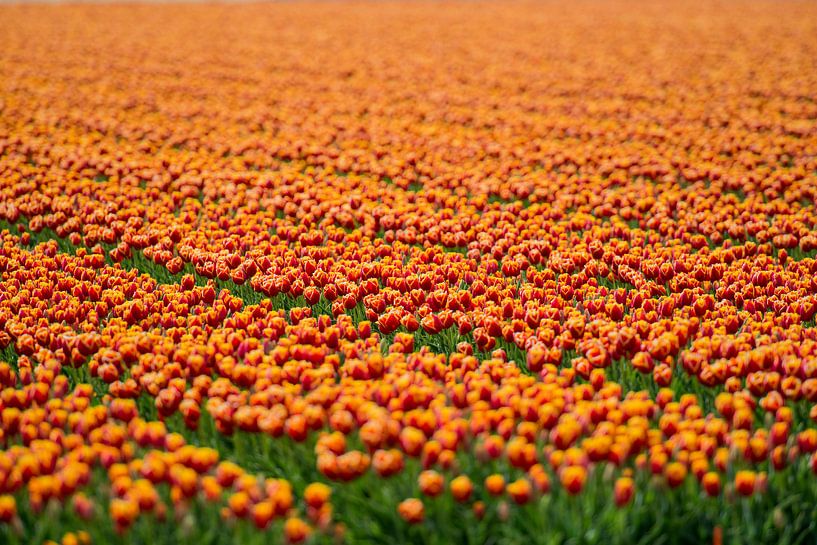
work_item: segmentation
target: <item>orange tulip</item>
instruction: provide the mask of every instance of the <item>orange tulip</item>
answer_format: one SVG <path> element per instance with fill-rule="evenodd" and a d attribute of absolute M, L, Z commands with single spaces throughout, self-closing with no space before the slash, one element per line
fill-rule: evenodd
<path fill-rule="evenodd" d="M 442 493 L 444 485 L 444 479 L 442 475 L 433 470 L 426 470 L 421 472 L 418 478 L 419 487 L 422 493 L 428 496 L 433 497 L 437 496 Z"/>
<path fill-rule="evenodd" d="M 626 477 L 621 477 L 616 480 L 614 487 L 614 499 L 617 506 L 622 507 L 630 502 L 634 493 L 634 482 L 632 478 Z"/>
<path fill-rule="evenodd" d="M 686 478 L 687 472 L 686 466 L 678 462 L 670 462 L 666 467 L 664 472 L 668 485 L 673 488 L 680 486 Z"/>
<path fill-rule="evenodd" d="M 582 466 L 566 466 L 560 473 L 560 480 L 563 487 L 570 495 L 576 495 L 583 489 L 587 476 L 587 470 Z"/>
<path fill-rule="evenodd" d="M 450 484 L 450 488 L 452 495 L 456 501 L 462 503 L 468 501 L 473 491 L 473 486 L 470 479 L 464 475 L 460 475 L 452 480 Z"/>
<path fill-rule="evenodd" d="M 498 496 L 503 494 L 505 490 L 505 480 L 503 476 L 498 474 L 494 474 L 489 476 L 485 480 L 485 488 L 488 493 L 495 496 Z"/>
<path fill-rule="evenodd" d="M 418 524 L 424 520 L 424 506 L 421 500 L 414 498 L 410 498 L 402 501 L 398 506 L 398 512 L 401 518 L 410 524 Z"/>
<path fill-rule="evenodd" d="M 0 495 L 0 521 L 8 523 L 16 516 L 17 512 L 16 499 L 10 495 Z"/>
<path fill-rule="evenodd" d="M 529 481 L 525 478 L 521 478 L 507 485 L 507 491 L 509 495 L 514 501 L 516 503 L 521 505 L 530 501 L 532 497 L 533 489 Z"/>
<path fill-rule="evenodd" d="M 323 483 L 315 482 L 317 483 L 312 483 L 305 488 L 304 493 L 304 499 L 308 506 L 318 509 L 327 503 L 331 495 L 331 488 Z"/>
<path fill-rule="evenodd" d="M 284 524 L 284 532 L 287 542 L 295 544 L 302 543 L 308 539 L 312 532 L 312 530 L 302 519 L 295 517 L 289 517 Z"/>
<path fill-rule="evenodd" d="M 755 472 L 746 470 L 740 470 L 735 475 L 735 490 L 742 496 L 748 497 L 752 495 L 755 491 L 757 476 Z"/>

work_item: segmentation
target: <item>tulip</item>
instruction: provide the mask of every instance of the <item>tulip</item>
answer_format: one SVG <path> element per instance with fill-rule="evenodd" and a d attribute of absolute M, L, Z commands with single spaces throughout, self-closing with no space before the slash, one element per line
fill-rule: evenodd
<path fill-rule="evenodd" d="M 311 507 L 318 509 L 327 503 L 331 495 L 331 488 L 323 483 L 315 482 L 317 483 L 312 483 L 305 488 L 304 493 L 304 501 Z"/>
<path fill-rule="evenodd" d="M 312 532 L 312 530 L 302 519 L 295 517 L 289 517 L 284 524 L 284 532 L 287 542 L 294 544 L 302 543 L 308 539 Z"/>
<path fill-rule="evenodd" d="M 614 501 L 618 507 L 622 507 L 630 502 L 634 493 L 634 482 L 632 478 L 626 477 L 621 477 L 616 480 L 614 487 Z"/>
<path fill-rule="evenodd" d="M 499 496 L 503 494 L 505 490 L 505 480 L 503 476 L 498 474 L 494 474 L 487 477 L 486 478 L 484 483 L 486 491 L 490 494 L 494 496 Z"/>
<path fill-rule="evenodd" d="M 137 503 L 131 500 L 115 498 L 110 502 L 110 515 L 114 522 L 118 531 L 122 532 L 131 526 L 139 514 L 139 507 Z"/>
<path fill-rule="evenodd" d="M 243 491 L 239 491 L 229 497 L 228 504 L 235 516 L 241 518 L 247 515 L 250 509 L 250 503 L 251 501 L 249 495 Z"/>
<path fill-rule="evenodd" d="M 530 501 L 533 492 L 531 484 L 527 479 L 522 478 L 507 484 L 507 490 L 508 494 L 514 501 L 516 503 L 520 505 L 524 504 Z"/>
<path fill-rule="evenodd" d="M 435 497 L 442 493 L 444 485 L 444 477 L 434 470 L 426 470 L 421 472 L 418 478 L 418 483 L 422 493 L 430 497 Z"/>
<path fill-rule="evenodd" d="M 268 501 L 261 501 L 252 506 L 251 514 L 254 525 L 259 529 L 263 530 L 268 526 L 274 515 L 274 507 L 272 503 Z"/>
<path fill-rule="evenodd" d="M 398 512 L 401 518 L 410 524 L 416 524 L 421 523 L 424 519 L 424 506 L 421 500 L 414 498 L 410 498 L 402 501 L 398 506 Z"/>
<path fill-rule="evenodd" d="M 560 473 L 560 480 L 563 487 L 570 495 L 577 495 L 583 488 L 587 478 L 587 472 L 585 468 L 581 466 L 566 466 Z"/>
<path fill-rule="evenodd" d="M 464 475 L 460 475 L 452 480 L 450 484 L 450 488 L 452 495 L 457 502 L 464 503 L 470 498 L 473 491 L 473 486 L 470 479 Z"/>
<path fill-rule="evenodd" d="M 16 499 L 10 495 L 0 495 L 0 521 L 7 523 L 11 521 L 16 516 L 17 512 Z"/>
<path fill-rule="evenodd" d="M 748 497 L 752 495 L 755 491 L 757 476 L 755 472 L 746 470 L 740 470 L 735 475 L 735 489 L 741 496 Z"/>
<path fill-rule="evenodd" d="M 372 459 L 372 465 L 380 477 L 386 478 L 400 472 L 404 466 L 404 461 L 402 453 L 396 449 L 385 450 L 380 449 L 374 452 Z"/>
<path fill-rule="evenodd" d="M 720 493 L 721 487 L 721 483 L 720 476 L 715 472 L 707 472 L 702 479 L 702 484 L 704 489 L 708 496 L 713 497 L 717 497 Z"/>
<path fill-rule="evenodd" d="M 481 520 L 484 518 L 486 510 L 486 504 L 482 501 L 475 501 L 472 506 L 473 513 L 477 520 Z"/>
<path fill-rule="evenodd" d="M 417 456 L 421 453 L 426 441 L 426 435 L 420 430 L 413 427 L 407 427 L 400 431 L 400 443 L 403 450 L 408 456 Z"/>

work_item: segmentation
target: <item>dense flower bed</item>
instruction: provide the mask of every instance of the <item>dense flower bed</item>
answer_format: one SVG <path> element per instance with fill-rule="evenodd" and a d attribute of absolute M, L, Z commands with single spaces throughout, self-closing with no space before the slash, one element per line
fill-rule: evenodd
<path fill-rule="evenodd" d="M 714 6 L 610 2 L 591 4 L 302 4 L 206 6 L 0 6 L 0 539 L 3 543 L 231 542 L 582 543 L 689 542 L 793 542 L 815 538 L 817 510 L 817 207 L 817 10 L 813 4 L 748 2 Z"/>

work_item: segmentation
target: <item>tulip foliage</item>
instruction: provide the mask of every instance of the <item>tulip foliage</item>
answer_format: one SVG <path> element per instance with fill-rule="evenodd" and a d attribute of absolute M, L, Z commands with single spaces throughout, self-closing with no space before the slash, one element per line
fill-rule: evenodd
<path fill-rule="evenodd" d="M 817 131 L 817 5 L 802 2 L 666 3 L 641 5 L 605 0 L 591 4 L 463 3 L 1 6 L 0 15 L 0 543 L 579 543 L 813 542 L 817 537 Z"/>

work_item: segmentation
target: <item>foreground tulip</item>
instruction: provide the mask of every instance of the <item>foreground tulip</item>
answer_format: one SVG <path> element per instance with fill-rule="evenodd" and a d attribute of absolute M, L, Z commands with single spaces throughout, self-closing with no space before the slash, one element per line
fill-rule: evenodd
<path fill-rule="evenodd" d="M 755 491 L 757 475 L 754 471 L 742 470 L 735 473 L 735 489 L 741 496 L 748 497 L 754 494 Z"/>
<path fill-rule="evenodd" d="M 560 473 L 560 481 L 564 489 L 571 495 L 577 495 L 583 489 L 587 476 L 587 472 L 585 468 L 581 466 L 567 466 Z"/>
<path fill-rule="evenodd" d="M 15 517 L 17 512 L 16 505 L 16 501 L 14 497 L 10 495 L 0 495 L 0 521 L 7 523 L 11 521 Z"/>
<path fill-rule="evenodd" d="M 614 487 L 614 500 L 617 506 L 622 507 L 630 502 L 634 493 L 634 482 L 632 478 L 626 477 L 621 477 L 616 480 Z"/>
<path fill-rule="evenodd" d="M 687 473 L 687 467 L 678 462 L 670 462 L 665 469 L 665 474 L 668 485 L 672 488 L 675 488 L 681 485 L 686 477 Z"/>
<path fill-rule="evenodd" d="M 528 479 L 522 478 L 508 484 L 507 489 L 508 494 L 517 504 L 522 505 L 530 501 L 533 493 L 533 489 Z"/>
<path fill-rule="evenodd" d="M 703 477 L 702 481 L 702 485 L 707 495 L 711 497 L 715 497 L 719 495 L 721 490 L 721 480 L 719 474 L 715 472 L 707 472 Z"/>
<path fill-rule="evenodd" d="M 293 544 L 302 543 L 308 539 L 312 532 L 312 529 L 302 520 L 296 517 L 292 517 L 287 519 L 284 525 L 284 533 L 288 542 Z"/>
<path fill-rule="evenodd" d="M 421 472 L 418 478 L 418 481 L 421 492 L 429 497 L 433 497 L 437 496 L 443 492 L 444 484 L 444 479 L 442 475 L 433 470 L 426 470 Z"/>
<path fill-rule="evenodd" d="M 329 499 L 331 495 L 331 488 L 323 483 L 312 483 L 306 487 L 304 491 L 304 500 L 310 507 L 319 508 L 325 504 Z"/>
<path fill-rule="evenodd" d="M 452 480 L 450 484 L 450 488 L 452 495 L 456 501 L 462 503 L 468 501 L 473 491 L 473 486 L 470 479 L 464 475 L 460 475 Z"/>
<path fill-rule="evenodd" d="M 425 514 L 424 506 L 421 500 L 414 498 L 410 498 L 402 501 L 398 506 L 398 512 L 402 519 L 411 524 L 416 524 L 422 522 L 424 519 L 424 512 Z"/>
<path fill-rule="evenodd" d="M 503 494 L 505 490 L 505 480 L 503 476 L 498 474 L 494 474 L 489 476 L 485 480 L 485 488 L 488 493 L 495 496 L 498 496 Z"/>

